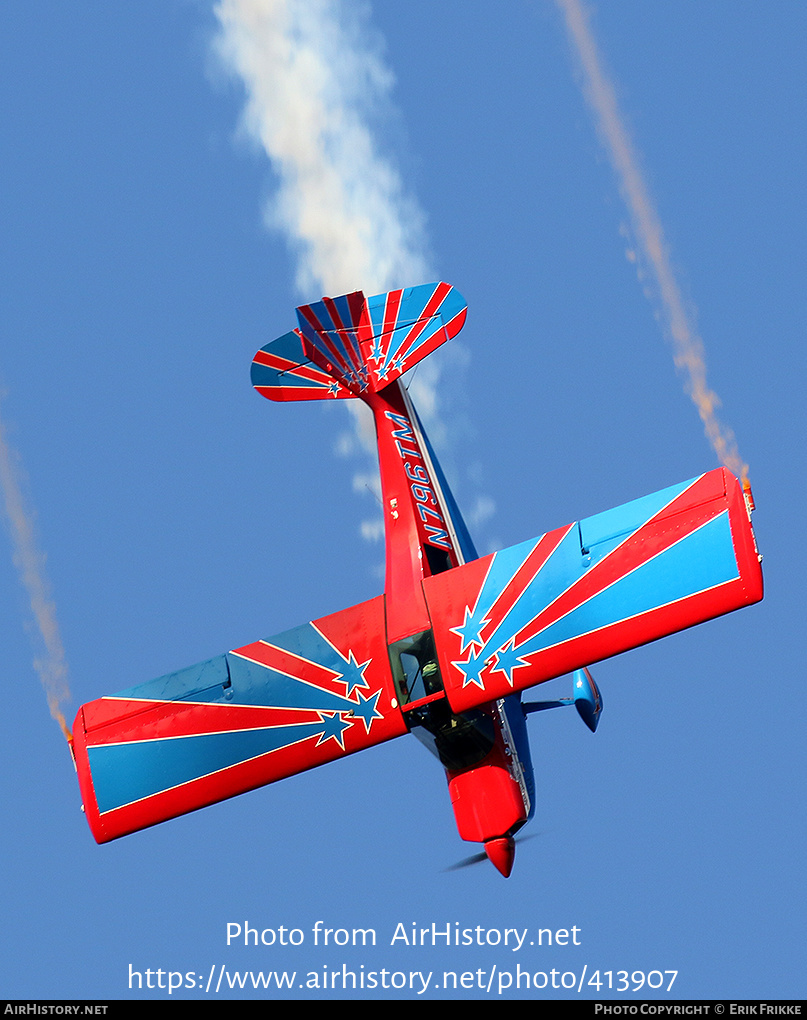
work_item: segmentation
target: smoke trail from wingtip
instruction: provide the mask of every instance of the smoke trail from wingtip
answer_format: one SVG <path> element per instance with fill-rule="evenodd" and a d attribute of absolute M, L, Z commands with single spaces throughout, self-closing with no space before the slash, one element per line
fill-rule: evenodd
<path fill-rule="evenodd" d="M 0 486 L 10 529 L 14 560 L 21 582 L 27 593 L 38 634 L 34 665 L 44 688 L 52 717 L 58 722 L 66 738 L 70 740 L 70 733 L 62 709 L 63 703 L 71 697 L 67 681 L 67 664 L 45 569 L 45 557 L 38 547 L 35 534 L 32 511 L 26 506 L 23 494 L 18 459 L 7 441 L 3 424 L 0 419 Z"/>
<path fill-rule="evenodd" d="M 707 437 L 721 462 L 743 479 L 747 478 L 748 468 L 740 456 L 733 433 L 722 424 L 715 413 L 721 402 L 708 385 L 703 343 L 686 308 L 669 256 L 663 229 L 642 174 L 632 143 L 621 116 L 614 88 L 606 75 L 580 0 L 557 0 L 584 75 L 586 96 L 596 115 L 598 126 L 620 184 L 640 249 L 655 281 L 663 312 L 665 331 L 672 343 L 675 365 L 686 379 L 686 388 L 701 417 Z"/>

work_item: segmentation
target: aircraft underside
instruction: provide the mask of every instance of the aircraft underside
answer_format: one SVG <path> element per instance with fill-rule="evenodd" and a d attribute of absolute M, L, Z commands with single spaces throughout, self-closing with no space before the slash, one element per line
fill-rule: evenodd
<path fill-rule="evenodd" d="M 81 707 L 74 726 L 74 753 L 86 815 L 95 839 L 101 843 L 410 732 L 436 756 L 445 770 L 460 838 L 483 844 L 490 861 L 507 877 L 513 865 L 515 834 L 534 813 L 535 791 L 525 716 L 540 709 L 574 704 L 589 727 L 595 729 L 603 703 L 587 665 L 762 599 L 762 572 L 750 520 L 750 494 L 729 471 L 721 468 L 480 559 L 403 383 L 404 372 L 463 328 L 466 302 L 448 284 L 431 284 L 366 299 L 360 292 L 298 308 L 298 327 L 257 352 L 252 384 L 271 400 L 363 399 L 373 411 L 377 434 L 386 544 L 385 593 L 379 597 Z M 566 673 L 574 674 L 572 698 L 523 705 L 520 692 Z"/>

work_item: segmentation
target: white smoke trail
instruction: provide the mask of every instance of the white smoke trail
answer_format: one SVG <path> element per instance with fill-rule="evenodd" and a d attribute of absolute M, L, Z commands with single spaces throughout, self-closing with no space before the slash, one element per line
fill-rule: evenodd
<path fill-rule="evenodd" d="M 283 231 L 297 256 L 297 286 L 306 300 L 361 290 L 369 295 L 434 279 L 427 260 L 423 212 L 406 193 L 397 170 L 379 151 L 368 122 L 386 107 L 393 78 L 380 56 L 380 46 L 354 6 L 338 0 L 218 0 L 214 10 L 221 27 L 214 46 L 225 68 L 243 82 L 247 94 L 242 126 L 268 157 L 279 180 L 278 193 L 267 212 L 267 225 Z M 431 431 L 441 428 L 436 410 L 439 364 L 432 358 L 410 381 L 412 395 Z M 347 402 L 355 424 L 355 435 L 340 437 L 340 452 L 350 453 L 358 443 L 366 451 L 375 455 L 375 431 L 368 409 L 358 401 Z M 362 532 L 368 539 L 383 533 L 378 522 L 363 522 Z M 377 479 L 369 487 L 365 477 L 357 474 L 353 487 L 378 489 Z"/>
<path fill-rule="evenodd" d="M 270 223 L 283 229 L 299 253 L 297 285 L 310 300 L 312 287 L 334 296 L 357 288 L 373 293 L 426 281 L 431 277 L 424 256 L 423 216 L 416 204 L 406 196 L 398 173 L 378 152 L 366 119 L 385 104 L 392 80 L 366 30 L 339 0 L 219 0 L 214 10 L 222 28 L 215 44 L 226 67 L 243 81 L 247 94 L 243 125 L 270 158 L 280 182 L 279 194 L 269 213 Z"/>
<path fill-rule="evenodd" d="M 45 569 L 45 557 L 38 547 L 35 534 L 33 512 L 26 506 L 22 485 L 22 472 L 18 457 L 8 443 L 3 424 L 0 419 L 0 484 L 11 535 L 14 563 L 29 599 L 41 646 L 36 648 L 34 665 L 45 690 L 51 714 L 61 727 L 64 734 L 69 740 L 70 734 L 62 709 L 63 703 L 71 697 L 67 682 L 67 664 Z"/>
<path fill-rule="evenodd" d="M 565 19 L 568 32 L 583 71 L 586 96 L 595 113 L 599 129 L 620 184 L 640 249 L 655 280 L 663 312 L 665 331 L 672 343 L 676 367 L 685 375 L 686 388 L 702 419 L 707 437 L 721 462 L 743 479 L 747 478 L 748 468 L 739 454 L 734 436 L 717 418 L 716 409 L 720 404 L 719 397 L 708 387 L 703 343 L 686 308 L 670 259 L 663 229 L 640 169 L 634 149 L 620 113 L 614 88 L 605 73 L 580 0 L 556 0 Z"/>

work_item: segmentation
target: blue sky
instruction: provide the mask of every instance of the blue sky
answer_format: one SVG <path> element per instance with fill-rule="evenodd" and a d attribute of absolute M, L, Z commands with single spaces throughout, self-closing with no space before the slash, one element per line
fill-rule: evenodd
<path fill-rule="evenodd" d="M 82 819 L 74 773 L 32 666 L 25 598 L 9 555 L 0 556 L 0 630 L 6 698 L 0 910 L 7 936 L 0 973 L 8 997 L 114 998 L 167 993 L 129 990 L 129 967 L 208 974 L 212 966 L 255 970 L 478 971 L 678 970 L 675 998 L 803 997 L 804 991 L 804 741 L 801 729 L 804 552 L 796 533 L 804 511 L 805 170 L 803 44 L 807 15 L 801 3 L 624 2 L 596 7 L 593 24 L 663 223 L 676 272 L 706 346 L 710 379 L 750 468 L 767 591 L 763 604 L 594 667 L 606 706 L 595 737 L 569 712 L 530 717 L 539 804 L 508 882 L 487 866 L 447 871 L 473 849 L 458 839 L 440 766 L 410 737 L 100 848 Z M 210 2 L 59 5 L 8 0 L 0 15 L 3 157 L 0 161 L 0 378 L 3 424 L 24 465 L 70 669 L 71 718 L 79 704 L 371 597 L 380 591 L 383 548 L 360 535 L 374 502 L 353 486 L 368 462 L 336 451 L 351 426 L 343 408 L 270 405 L 248 386 L 253 351 L 292 327 L 294 304 L 321 296 L 296 289 L 297 257 L 281 233 L 266 230 L 262 210 L 278 188 L 269 163 L 237 129 L 244 95 L 210 55 L 215 23 Z M 515 543 L 716 466 L 620 232 L 628 217 L 581 92 L 559 13 L 552 2 L 425 3 L 374 6 L 365 22 L 395 79 L 388 107 L 372 116 L 373 134 L 425 216 L 426 260 L 469 301 L 468 326 L 441 362 L 438 449 L 462 507 L 496 506 L 473 532 L 482 551 Z M 494 929 L 580 928 L 580 947 L 405 947 L 389 944 L 398 923 Z M 302 930 L 304 945 L 285 949 L 226 947 L 227 922 Z M 377 947 L 351 951 L 311 945 L 316 921 L 334 928 L 375 928 Z"/>

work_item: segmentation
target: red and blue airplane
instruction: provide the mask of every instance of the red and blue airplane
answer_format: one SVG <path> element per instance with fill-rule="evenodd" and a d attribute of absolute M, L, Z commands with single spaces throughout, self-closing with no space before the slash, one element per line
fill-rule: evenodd
<path fill-rule="evenodd" d="M 751 524 L 751 492 L 724 467 L 480 559 L 404 385 L 403 374 L 463 328 L 467 305 L 455 288 L 439 282 L 366 298 L 361 291 L 297 308 L 298 327 L 256 353 L 251 380 L 260 394 L 273 400 L 361 399 L 373 412 L 377 436 L 386 544 L 385 593 L 369 601 L 80 707 L 74 726 L 73 747 L 84 808 L 95 840 L 105 842 L 410 732 L 434 752 L 445 770 L 460 838 L 483 844 L 488 857 L 506 878 L 514 862 L 514 836 L 535 812 L 535 792 L 525 716 L 540 709 L 573 703 L 593 731 L 603 704 L 587 665 L 760 600 L 763 593 L 761 565 Z M 528 704 L 521 701 L 523 690 L 571 672 L 573 698 Z"/>

